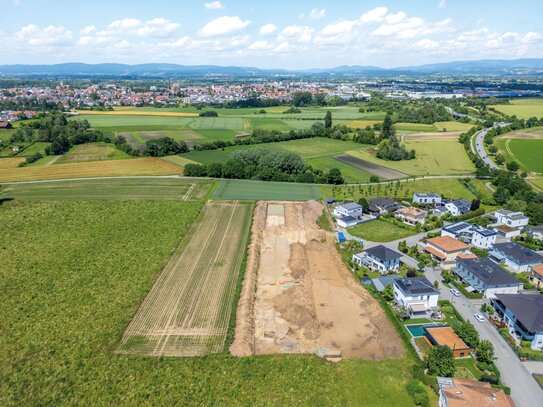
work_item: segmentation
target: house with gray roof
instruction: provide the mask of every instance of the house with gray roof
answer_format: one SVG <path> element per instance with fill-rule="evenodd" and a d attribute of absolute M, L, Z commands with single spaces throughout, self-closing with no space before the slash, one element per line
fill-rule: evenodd
<path fill-rule="evenodd" d="M 461 240 L 469 240 L 471 237 L 471 232 L 474 226 L 474 225 L 464 221 L 459 221 L 461 222 L 452 223 L 443 227 L 441 232 L 441 236 L 449 236 L 456 239 Z"/>
<path fill-rule="evenodd" d="M 519 340 L 531 342 L 531 349 L 543 350 L 543 296 L 540 294 L 519 294 L 515 295 L 507 294 L 497 294 L 496 298 L 493 302 L 493 306 L 497 313 L 503 320 L 507 326 L 511 334 Z"/>
<path fill-rule="evenodd" d="M 398 204 L 395 199 L 383 197 L 379 197 L 375 198 L 369 200 L 368 202 L 370 206 L 369 211 L 375 214 L 384 214 L 394 212 L 402 206 Z"/>
<path fill-rule="evenodd" d="M 452 269 L 462 280 L 469 284 L 472 289 L 483 294 L 485 298 L 495 298 L 496 294 L 501 293 L 514 294 L 518 293 L 522 284 L 519 280 L 504 270 L 497 264 L 488 258 L 456 258 L 456 266 Z"/>
<path fill-rule="evenodd" d="M 543 256 L 526 247 L 514 242 L 506 242 L 504 243 L 499 243 L 495 244 L 489 254 L 489 255 L 498 262 L 505 265 L 510 270 L 514 272 L 520 272 L 529 271 L 531 267 L 535 266 L 543 262 Z"/>
<path fill-rule="evenodd" d="M 439 291 L 429 280 L 424 277 L 414 277 L 410 278 L 401 278 L 394 281 L 394 298 L 397 303 L 405 308 L 409 312 L 412 317 L 420 317 L 427 316 L 434 309 L 438 307 L 438 303 Z"/>
<path fill-rule="evenodd" d="M 441 195 L 433 193 L 415 193 L 413 196 L 413 203 L 416 203 L 420 205 L 424 205 L 433 206 L 440 205 L 442 200 Z"/>
<path fill-rule="evenodd" d="M 540 226 L 529 226 L 525 229 L 525 233 L 529 236 L 537 240 L 543 240 L 543 225 L 538 225 Z"/>
<path fill-rule="evenodd" d="M 470 202 L 465 199 L 461 199 L 452 201 L 452 202 L 445 204 L 445 207 L 450 211 L 453 216 L 456 216 L 464 214 L 469 212 L 471 206 Z"/>
<path fill-rule="evenodd" d="M 363 266 L 373 270 L 379 271 L 381 274 L 385 274 L 398 271 L 400 263 L 400 259 L 403 255 L 398 252 L 388 248 L 383 245 L 379 245 L 363 251 L 359 253 L 355 253 L 352 258 L 352 261 L 360 266 Z"/>
<path fill-rule="evenodd" d="M 362 216 L 363 208 L 358 203 L 350 202 L 351 203 L 346 203 L 338 205 L 334 208 L 333 215 L 338 218 L 342 218 L 348 216 L 355 218 Z"/>

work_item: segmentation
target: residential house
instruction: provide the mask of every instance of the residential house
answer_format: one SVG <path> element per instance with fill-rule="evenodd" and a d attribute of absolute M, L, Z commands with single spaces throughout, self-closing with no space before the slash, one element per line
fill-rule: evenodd
<path fill-rule="evenodd" d="M 451 349 L 455 358 L 469 357 L 471 351 L 468 345 L 454 332 L 450 326 L 438 326 L 434 327 L 428 326 L 424 327 L 426 337 L 433 346 L 445 346 Z"/>
<path fill-rule="evenodd" d="M 360 220 L 354 217 L 350 216 L 344 216 L 337 219 L 337 225 L 344 228 L 355 226 L 359 224 Z"/>
<path fill-rule="evenodd" d="M 537 289 L 543 289 L 543 264 L 538 264 L 540 265 L 533 266 L 531 270 L 530 281 Z"/>
<path fill-rule="evenodd" d="M 444 215 L 450 211 L 444 206 L 438 206 L 440 207 L 435 207 L 432 211 L 432 215 L 439 217 L 443 216 Z"/>
<path fill-rule="evenodd" d="M 439 194 L 429 193 L 415 193 L 413 196 L 413 203 L 415 203 L 421 205 L 427 205 L 436 206 L 441 205 L 442 198 Z"/>
<path fill-rule="evenodd" d="M 394 292 L 394 298 L 397 303 L 405 308 L 409 312 L 412 317 L 426 317 L 433 309 L 438 307 L 439 290 L 424 277 L 413 277 L 411 278 L 402 278 L 395 280 L 393 284 Z"/>
<path fill-rule="evenodd" d="M 460 258 L 456 258 L 456 266 L 453 271 L 464 281 L 469 284 L 472 289 L 483 294 L 485 298 L 495 298 L 496 293 L 517 294 L 522 284 L 518 279 L 508 273 L 493 261 L 488 258 L 482 258 L 472 258 L 468 259 Z"/>
<path fill-rule="evenodd" d="M 534 239 L 539 240 L 543 240 L 543 225 L 538 225 L 540 226 L 530 226 L 525 229 L 526 234 Z"/>
<path fill-rule="evenodd" d="M 506 209 L 502 209 L 494 212 L 493 217 L 496 223 L 506 225 L 515 228 L 520 228 L 528 225 L 529 218 L 522 213 L 524 212 L 514 212 Z"/>
<path fill-rule="evenodd" d="M 463 240 L 469 240 L 471 237 L 471 231 L 474 226 L 470 223 L 463 221 L 453 223 L 443 227 L 441 232 L 441 236 L 449 236 L 456 239 Z"/>
<path fill-rule="evenodd" d="M 503 389 L 493 388 L 490 383 L 473 380 L 444 377 L 437 377 L 439 392 L 439 396 L 438 407 L 471 407 L 475 406 L 480 407 L 516 407 L 510 396 L 506 395 Z"/>
<path fill-rule="evenodd" d="M 384 214 L 388 213 L 393 212 L 400 208 L 401 206 L 397 204 L 396 200 L 391 198 L 379 197 L 378 198 L 370 199 L 368 202 L 370 206 L 369 211 L 374 214 Z"/>
<path fill-rule="evenodd" d="M 0 129 L 8 129 L 12 128 L 12 126 L 10 122 L 6 121 L 0 121 Z"/>
<path fill-rule="evenodd" d="M 371 282 L 376 291 L 381 292 L 389 285 L 394 285 L 394 281 L 403 278 L 399 275 L 383 275 L 371 280 Z"/>
<path fill-rule="evenodd" d="M 476 247 L 483 249 L 489 249 L 495 244 L 497 237 L 497 233 L 495 230 L 491 230 L 480 226 L 474 226 L 472 230 L 471 244 Z"/>
<path fill-rule="evenodd" d="M 399 219 L 404 223 L 414 226 L 418 224 L 424 224 L 426 216 L 427 216 L 428 212 L 422 209 L 412 207 L 404 208 L 406 207 L 398 209 L 395 213 L 395 217 Z"/>
<path fill-rule="evenodd" d="M 399 271 L 400 259 L 403 255 L 382 245 L 379 245 L 360 252 L 353 255 L 352 261 L 360 266 L 364 266 L 372 270 L 378 271 L 382 274 Z"/>
<path fill-rule="evenodd" d="M 507 294 L 497 294 L 493 304 L 494 308 L 505 323 L 509 329 L 510 333 L 520 340 L 531 342 L 531 349 L 543 350 L 543 295 L 539 294 L 523 294 L 519 295 Z"/>
<path fill-rule="evenodd" d="M 440 261 L 443 268 L 448 269 L 454 266 L 456 257 L 461 253 L 469 253 L 469 246 L 462 242 L 449 236 L 441 236 L 429 239 L 428 239 L 425 247 L 425 251 L 431 254 L 436 260 Z"/>
<path fill-rule="evenodd" d="M 338 218 L 341 218 L 346 216 L 350 216 L 354 218 L 359 218 L 362 214 L 363 210 L 362 206 L 356 203 L 352 202 L 350 203 L 346 203 L 339 205 L 334 208 L 333 215 Z"/>
<path fill-rule="evenodd" d="M 469 212 L 471 206 L 470 202 L 465 199 L 458 199 L 460 200 L 455 200 L 446 204 L 445 205 L 445 206 L 453 216 L 458 216 Z"/>
<path fill-rule="evenodd" d="M 514 272 L 522 272 L 529 271 L 534 266 L 543 262 L 543 256 L 526 247 L 514 242 L 508 242 L 504 243 L 499 243 L 495 244 L 489 254 L 489 255 L 498 262 L 505 265 L 510 270 Z"/>
<path fill-rule="evenodd" d="M 512 238 L 520 235 L 522 231 L 518 228 L 516 228 L 505 225 L 499 224 L 501 225 L 493 226 L 493 230 L 497 232 L 497 237 L 501 239 L 503 242 L 503 240 L 507 241 L 511 241 Z"/>

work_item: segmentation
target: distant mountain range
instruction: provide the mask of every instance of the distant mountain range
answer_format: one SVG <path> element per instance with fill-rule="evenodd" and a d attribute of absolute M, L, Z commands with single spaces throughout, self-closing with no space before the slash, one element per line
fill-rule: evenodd
<path fill-rule="evenodd" d="M 0 76 L 20 76 L 105 77 L 169 78 L 174 77 L 206 77 L 215 76 L 234 77 L 277 76 L 367 76 L 372 77 L 406 75 L 423 75 L 438 74 L 462 76 L 477 75 L 500 75 L 504 76 L 531 75 L 543 75 L 543 59 L 534 59 L 498 60 L 460 61 L 393 68 L 388 69 L 374 66 L 342 66 L 326 69 L 308 69 L 298 70 L 264 69 L 253 67 L 206 65 L 184 65 L 161 63 L 138 64 L 134 65 L 111 63 L 92 64 L 78 63 L 67 63 L 48 65 L 0 65 Z"/>

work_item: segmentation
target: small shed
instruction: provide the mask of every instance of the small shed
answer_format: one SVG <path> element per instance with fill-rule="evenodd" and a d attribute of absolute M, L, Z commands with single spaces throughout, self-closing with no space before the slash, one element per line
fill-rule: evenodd
<path fill-rule="evenodd" d="M 432 345 L 448 346 L 453 352 L 455 358 L 469 357 L 471 350 L 467 344 L 448 326 L 440 326 L 438 327 L 425 327 L 426 336 Z"/>

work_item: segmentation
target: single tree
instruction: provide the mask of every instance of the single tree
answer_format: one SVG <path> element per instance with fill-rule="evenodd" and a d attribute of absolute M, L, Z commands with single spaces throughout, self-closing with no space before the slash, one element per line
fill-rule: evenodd
<path fill-rule="evenodd" d="M 520 167 L 518 163 L 516 161 L 512 161 L 508 163 L 507 164 L 506 166 L 509 171 L 514 172 L 518 171 Z"/>
<path fill-rule="evenodd" d="M 368 201 L 366 198 L 362 197 L 360 199 L 359 197 L 358 203 L 362 208 L 364 212 L 366 212 L 368 211 L 370 206 Z"/>
<path fill-rule="evenodd" d="M 457 334 L 468 346 L 473 347 L 477 346 L 479 339 L 479 333 L 471 322 L 467 321 L 468 322 L 456 324 L 453 328 Z"/>
<path fill-rule="evenodd" d="M 493 362 L 494 358 L 494 348 L 492 343 L 488 340 L 481 340 L 475 349 L 477 360 L 481 362 L 489 364 L 489 363 Z"/>
<path fill-rule="evenodd" d="M 428 354 L 427 361 L 428 373 L 435 376 L 452 377 L 455 372 L 454 358 L 453 353 L 451 349 L 445 346 L 438 345 L 433 347 Z"/>
<path fill-rule="evenodd" d="M 326 128 L 330 129 L 332 126 L 332 115 L 330 111 L 327 111 L 325 115 L 324 122 L 325 128 Z"/>
<path fill-rule="evenodd" d="M 391 284 L 390 284 L 386 286 L 382 293 L 383 298 L 387 301 L 391 301 L 394 299 L 394 295 L 393 288 Z"/>

